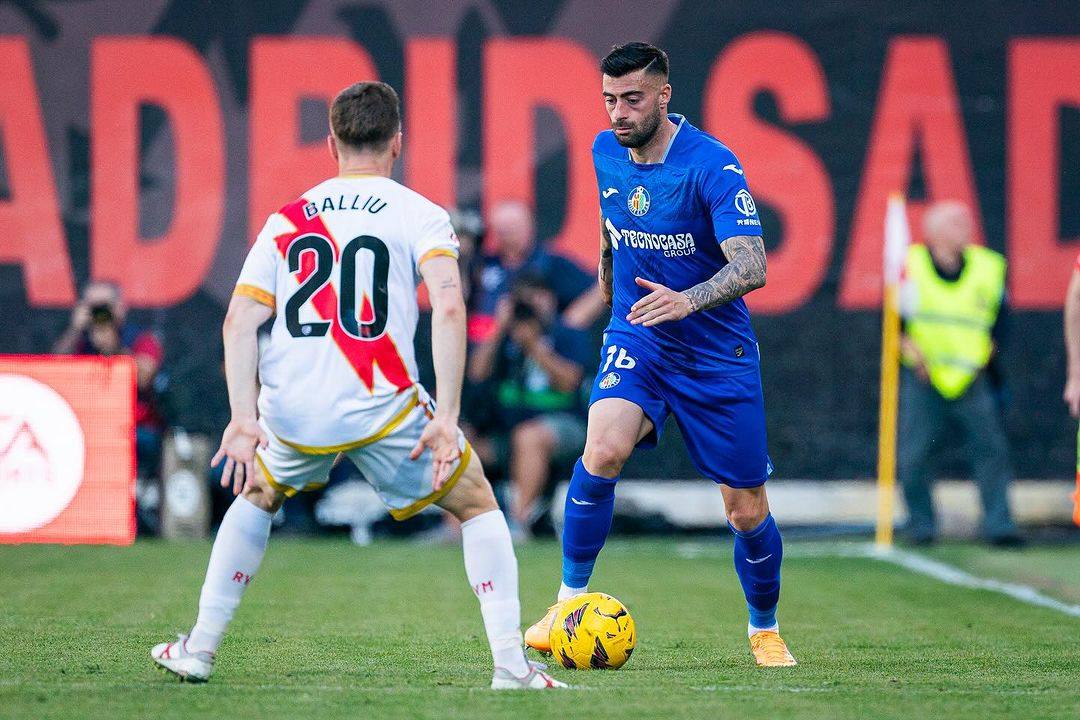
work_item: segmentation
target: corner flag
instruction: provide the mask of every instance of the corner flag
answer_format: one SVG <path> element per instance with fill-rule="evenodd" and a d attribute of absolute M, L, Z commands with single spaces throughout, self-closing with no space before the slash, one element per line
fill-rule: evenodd
<path fill-rule="evenodd" d="M 891 547 L 893 540 L 893 513 L 895 490 L 900 338 L 900 289 L 910 237 L 905 200 L 901 194 L 895 193 L 889 197 L 884 226 L 882 335 L 880 386 L 878 469 L 878 507 L 875 539 L 878 546 L 884 548 Z"/>

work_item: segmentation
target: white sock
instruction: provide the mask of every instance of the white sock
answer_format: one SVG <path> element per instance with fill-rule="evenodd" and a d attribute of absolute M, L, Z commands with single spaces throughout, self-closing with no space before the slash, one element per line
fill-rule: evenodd
<path fill-rule="evenodd" d="M 752 637 L 755 633 L 766 631 L 778 632 L 778 623 L 774 624 L 770 627 L 762 628 L 758 628 L 748 623 L 748 637 Z"/>
<path fill-rule="evenodd" d="M 518 591 L 518 570 L 509 530 L 503 512 L 493 509 L 461 524 L 461 532 L 465 567 L 468 580 L 478 598 L 487 636 L 495 666 L 503 668 L 519 677 L 529 674 L 530 668 L 525 657 L 520 626 L 520 605 Z"/>
<path fill-rule="evenodd" d="M 214 543 L 200 597 L 198 618 L 191 632 L 187 645 L 190 650 L 215 653 L 247 586 L 254 577 L 264 555 L 270 531 L 272 514 L 261 509 L 241 496 L 236 498 L 223 518 Z"/>
<path fill-rule="evenodd" d="M 561 583 L 558 595 L 558 599 L 560 602 L 578 595 L 583 594 L 588 592 L 588 585 L 580 588 L 573 588 L 568 586 L 564 583 Z"/>

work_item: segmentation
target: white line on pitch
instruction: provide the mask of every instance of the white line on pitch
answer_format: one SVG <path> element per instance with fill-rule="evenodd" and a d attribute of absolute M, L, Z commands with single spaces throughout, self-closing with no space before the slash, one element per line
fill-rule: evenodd
<path fill-rule="evenodd" d="M 890 563 L 922 575 L 956 586 L 999 593 L 1028 604 L 1048 608 L 1073 617 L 1080 617 L 1080 605 L 1065 603 L 1043 594 L 1031 586 L 975 576 L 951 565 L 900 549 L 880 549 L 869 543 L 808 543 L 804 544 L 793 544 L 784 552 L 788 558 L 837 557 L 870 558 Z M 695 558 L 716 555 L 722 548 L 725 555 L 731 552 L 729 548 L 701 543 L 679 543 L 675 549 L 678 556 L 686 558 Z"/>
<path fill-rule="evenodd" d="M 1006 595 L 1022 602 L 1055 610 L 1074 617 L 1080 617 L 1080 606 L 1059 601 L 1041 593 L 1031 586 L 1015 583 L 1010 583 L 988 578 L 980 578 L 950 565 L 913 553 L 897 549 L 881 550 L 872 549 L 869 557 L 879 559 L 946 583 L 963 587 L 986 590 Z"/>

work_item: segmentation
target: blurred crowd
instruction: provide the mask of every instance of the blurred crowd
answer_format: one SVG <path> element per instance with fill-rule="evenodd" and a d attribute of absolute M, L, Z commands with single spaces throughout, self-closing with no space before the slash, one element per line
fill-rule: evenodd
<path fill-rule="evenodd" d="M 526 537 L 544 509 L 543 497 L 555 472 L 567 474 L 584 446 L 586 404 L 601 340 L 593 327 L 606 308 L 593 277 L 569 259 L 550 251 L 538 240 L 534 215 L 524 203 L 507 201 L 492 207 L 487 233 L 476 215 L 459 212 L 455 216 L 462 245 L 462 273 L 468 277 L 469 351 L 464 404 L 464 428 L 491 478 L 507 480 L 507 503 L 513 533 Z"/>
<path fill-rule="evenodd" d="M 452 220 L 461 243 L 460 263 L 469 316 L 469 357 L 463 401 L 462 425 L 509 512 L 513 531 L 519 538 L 528 536 L 543 519 L 553 482 L 567 475 L 584 446 L 586 404 L 598 353 L 605 306 L 592 276 L 573 261 L 549 250 L 539 237 L 533 211 L 523 203 L 508 200 L 491 208 L 487 224 L 475 210 L 453 211 Z M 96 281 L 86 287 L 53 351 L 58 354 L 131 355 L 137 365 L 136 445 L 138 526 L 141 534 L 157 534 L 162 530 L 161 512 L 173 475 L 205 472 L 190 451 L 192 443 L 170 401 L 170 381 L 161 334 L 128 321 L 126 306 L 117 287 Z M 354 529 L 355 540 L 370 537 L 370 526 L 382 518 L 378 501 L 361 489 L 357 472 L 347 460 L 336 465 L 325 493 L 305 493 L 284 508 L 279 523 L 297 533 L 318 532 L 325 524 L 366 525 Z M 191 507 L 206 507 L 216 521 L 231 499 L 217 485 L 218 469 L 205 474 L 208 501 Z M 430 326 L 422 319 L 417 340 L 421 379 L 430 389 L 434 383 L 429 340 Z M 453 536 L 455 528 L 428 517 L 426 532 Z M 200 445 L 207 447 L 218 439 L 206 436 Z M 350 509 L 328 507 L 327 500 Z M 179 494 L 191 497 L 191 487 Z"/>
<path fill-rule="evenodd" d="M 566 478 L 585 444 L 587 404 L 607 310 L 593 275 L 551 249 L 539 235 L 533 211 L 522 202 L 505 201 L 492 206 L 486 219 L 473 210 L 456 210 L 450 215 L 461 244 L 460 263 L 467 306 L 469 348 L 461 423 L 507 511 L 513 534 L 520 539 L 551 530 L 546 519 L 554 484 Z M 1007 394 L 998 361 L 1007 319 L 1006 264 L 1002 255 L 974 244 L 971 209 L 953 201 L 932 205 L 924 215 L 921 243 L 910 248 L 902 297 L 902 351 L 898 477 L 909 515 L 903 534 L 913 544 L 933 543 L 938 533 L 929 467 L 956 427 L 962 430 L 983 510 L 983 537 L 993 545 L 1012 546 L 1020 543 L 1007 496 L 1012 477 L 1003 420 Z M 129 322 L 121 293 L 111 285 L 93 282 L 85 289 L 53 351 L 62 354 L 131 355 L 137 366 L 136 438 L 139 530 L 146 535 L 161 531 L 163 497 L 208 515 L 207 522 L 193 524 L 199 533 L 222 514 L 231 499 L 217 484 L 218 471 L 206 472 L 205 461 L 218 439 L 207 427 L 200 442 L 193 441 L 169 410 L 170 384 L 160 335 Z M 389 517 L 347 460 L 334 467 L 327 489 L 321 494 L 305 493 L 284 508 L 277 521 L 297 533 L 317 532 L 329 525 L 352 526 L 354 541 L 369 542 L 373 526 Z M 1079 259 L 1066 311 L 1071 376 L 1064 397 L 1075 417 L 1080 409 L 1080 304 Z M 430 325 L 422 317 L 417 336 L 421 381 L 431 389 L 435 381 L 430 354 Z M 432 510 L 419 528 L 428 535 L 452 537 L 456 529 Z M 169 484 L 182 476 L 190 486 L 169 494 Z M 227 403 L 220 402 L 220 425 L 227 423 Z M 225 394 L 222 368 L 215 368 L 221 395 Z M 205 502 L 189 501 L 202 492 Z"/>

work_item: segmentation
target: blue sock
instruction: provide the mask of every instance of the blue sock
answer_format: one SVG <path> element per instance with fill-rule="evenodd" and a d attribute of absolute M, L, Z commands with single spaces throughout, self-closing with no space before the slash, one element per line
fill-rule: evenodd
<path fill-rule="evenodd" d="M 565 503 L 563 541 L 563 582 L 567 587 L 580 588 L 587 586 L 597 557 L 611 528 L 615 488 L 618 478 L 605 478 L 593 475 L 587 471 L 580 457 L 574 467 Z"/>
<path fill-rule="evenodd" d="M 776 625 L 776 611 L 779 599 L 781 580 L 780 572 L 783 552 L 782 538 L 771 512 L 761 524 L 752 530 L 745 532 L 739 531 L 729 524 L 735 536 L 734 545 L 734 558 L 735 568 L 743 588 L 750 615 L 750 625 L 755 628 L 769 628 Z"/>

